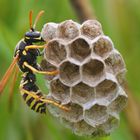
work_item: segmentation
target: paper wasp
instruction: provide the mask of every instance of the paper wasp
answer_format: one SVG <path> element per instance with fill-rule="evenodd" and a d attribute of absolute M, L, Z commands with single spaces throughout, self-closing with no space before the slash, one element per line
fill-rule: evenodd
<path fill-rule="evenodd" d="M 47 47 L 44 45 L 45 46 L 33 45 L 38 42 L 40 43 L 45 41 L 41 38 L 40 32 L 39 32 L 35 30 L 36 24 L 41 16 L 44 12 L 45 11 L 40 11 L 37 16 L 33 25 L 32 27 L 32 11 L 30 11 L 29 15 L 30 29 L 29 31 L 25 33 L 24 38 L 20 40 L 16 46 L 15 51 L 14 57 L 12 62 L 10 66 L 0 82 L 0 94 L 1 94 L 13 71 L 17 64 L 19 69 L 18 69 L 15 71 L 14 82 L 12 83 L 15 83 L 16 77 L 18 70 L 21 69 L 19 70 L 23 73 L 22 78 L 20 85 L 20 92 L 24 100 L 29 107 L 33 110 L 40 113 L 46 113 L 46 105 L 48 104 L 52 104 L 64 110 L 68 110 L 68 108 L 52 100 L 46 98 L 46 96 L 41 92 L 36 84 L 36 76 L 34 73 L 46 74 L 50 75 L 54 75 L 58 74 L 58 71 L 57 70 L 53 71 L 42 71 L 41 68 L 37 62 L 37 57 L 41 55 L 40 51 L 39 49 Z"/>

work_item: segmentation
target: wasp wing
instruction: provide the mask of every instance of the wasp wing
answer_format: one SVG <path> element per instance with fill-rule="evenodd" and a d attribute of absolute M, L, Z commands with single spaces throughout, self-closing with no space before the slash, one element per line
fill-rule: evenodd
<path fill-rule="evenodd" d="M 14 87 L 16 83 L 16 81 L 18 77 L 19 70 L 17 66 L 15 68 L 14 74 L 12 78 L 10 90 L 9 97 L 9 111 L 12 111 L 13 103 L 13 99 Z"/>
<path fill-rule="evenodd" d="M 9 79 L 11 75 L 18 60 L 18 55 L 16 55 L 13 60 L 11 64 L 6 72 L 3 77 L 1 81 L 0 82 L 0 94 L 2 94 L 2 92 L 6 85 L 8 80 L 9 80 Z"/>

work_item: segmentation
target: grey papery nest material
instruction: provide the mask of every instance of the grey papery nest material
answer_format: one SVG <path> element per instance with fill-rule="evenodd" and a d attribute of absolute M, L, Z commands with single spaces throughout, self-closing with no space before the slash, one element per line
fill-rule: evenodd
<path fill-rule="evenodd" d="M 41 32 L 43 39 L 47 41 L 47 47 L 44 52 L 44 59 L 42 62 L 42 69 L 51 71 L 58 69 L 60 73 L 56 76 L 46 76 L 50 91 L 47 97 L 58 101 L 62 104 L 71 107 L 71 110 L 67 112 L 59 109 L 51 105 L 48 105 L 48 109 L 54 116 L 58 118 L 69 128 L 71 128 L 74 133 L 78 135 L 100 136 L 109 135 L 119 124 L 119 114 L 122 110 L 126 104 L 127 100 L 127 96 L 120 84 L 124 81 L 125 72 L 126 72 L 125 64 L 121 55 L 114 47 L 113 43 L 109 37 L 104 35 L 102 29 L 101 25 L 98 21 L 94 20 L 87 20 L 81 25 L 71 20 L 67 20 L 63 22 L 58 24 L 54 23 L 49 23 L 45 24 Z"/>

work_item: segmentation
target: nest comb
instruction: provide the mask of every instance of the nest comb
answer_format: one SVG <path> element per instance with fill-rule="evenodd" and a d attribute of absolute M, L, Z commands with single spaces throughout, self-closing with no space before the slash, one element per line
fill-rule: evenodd
<path fill-rule="evenodd" d="M 101 25 L 98 21 L 94 20 L 87 20 L 81 25 L 71 20 L 67 20 L 63 22 L 58 24 L 54 23 L 49 23 L 45 24 L 42 30 L 41 34 L 43 39 L 47 41 L 47 47 L 44 51 L 44 59 L 41 65 L 44 70 L 59 70 L 60 73 L 56 76 L 47 76 L 45 77 L 48 83 L 50 91 L 47 97 L 60 102 L 62 104 L 71 107 L 71 110 L 67 112 L 59 109 L 51 105 L 48 105 L 48 110 L 56 117 L 62 122 L 76 134 L 81 136 L 85 135 L 92 136 L 102 136 L 109 135 L 114 129 L 118 127 L 119 123 L 119 114 L 122 110 L 126 104 L 127 100 L 127 96 L 120 84 L 124 81 L 126 69 L 125 64 L 121 55 L 114 47 L 113 43 L 110 38 L 103 33 Z"/>

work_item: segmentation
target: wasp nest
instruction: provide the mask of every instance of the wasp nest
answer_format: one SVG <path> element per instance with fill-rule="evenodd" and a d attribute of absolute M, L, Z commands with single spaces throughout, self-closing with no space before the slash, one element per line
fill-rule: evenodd
<path fill-rule="evenodd" d="M 95 20 L 87 20 L 81 25 L 71 20 L 67 20 L 59 24 L 53 23 L 49 23 L 45 24 L 41 32 L 43 39 L 47 41 L 47 46 L 44 52 L 44 59 L 42 62 L 42 68 L 49 71 L 58 69 L 60 73 L 56 76 L 46 76 L 49 85 L 50 91 L 48 98 L 59 101 L 62 104 L 71 107 L 71 111 L 64 111 L 55 107 L 51 105 L 48 105 L 48 109 L 54 116 L 59 118 L 66 126 L 72 129 L 75 134 L 80 135 L 100 136 L 109 135 L 114 129 L 118 127 L 119 123 L 119 114 L 124 107 L 127 101 L 127 96 L 121 86 L 122 81 L 123 82 L 126 69 L 123 59 L 120 53 L 115 49 L 113 44 L 110 38 L 104 35 L 102 29 L 101 24 Z"/>

